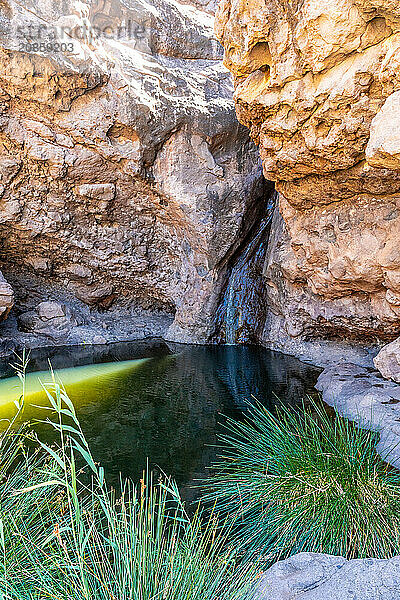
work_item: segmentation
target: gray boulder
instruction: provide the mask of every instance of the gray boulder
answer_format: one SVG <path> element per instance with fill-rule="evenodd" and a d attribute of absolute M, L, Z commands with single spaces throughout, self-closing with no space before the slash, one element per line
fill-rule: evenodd
<path fill-rule="evenodd" d="M 391 379 L 400 384 L 400 337 L 383 347 L 375 358 L 374 361 L 375 366 L 386 379 Z"/>
<path fill-rule="evenodd" d="M 321 391 L 323 400 L 337 411 L 341 415 L 354 421 L 361 427 L 378 432 L 380 437 L 377 447 L 377 451 L 384 459 L 395 467 L 400 468 L 400 386 L 394 382 L 383 379 L 379 373 L 370 368 L 366 368 L 350 363 L 341 363 L 327 368 L 322 372 L 317 381 L 316 388 Z"/>
<path fill-rule="evenodd" d="M 18 319 L 19 325 L 22 331 L 34 333 L 45 336 L 52 339 L 56 339 L 68 335 L 72 329 L 78 324 L 75 316 L 67 306 L 55 301 L 40 302 L 35 309 L 21 314 Z"/>
<path fill-rule="evenodd" d="M 400 596 L 400 556 L 389 559 L 361 559 L 347 560 L 342 557 L 316 553 L 301 553 L 275 564 L 264 573 L 257 587 L 256 600 L 398 600 Z"/>

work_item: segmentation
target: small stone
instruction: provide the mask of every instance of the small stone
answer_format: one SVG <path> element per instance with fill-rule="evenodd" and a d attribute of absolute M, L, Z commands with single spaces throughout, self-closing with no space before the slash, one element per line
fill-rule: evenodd
<path fill-rule="evenodd" d="M 51 267 L 52 265 L 50 259 L 43 257 L 31 257 L 28 262 L 32 267 L 35 271 L 44 273 L 47 272 L 51 271 Z"/>
<path fill-rule="evenodd" d="M 80 264 L 71 264 L 66 267 L 66 271 L 72 280 L 73 279 L 90 281 L 92 277 L 92 272 L 89 268 L 84 265 Z"/>
<path fill-rule="evenodd" d="M 57 302 L 51 301 L 46 302 L 41 302 L 37 307 L 37 312 L 39 316 L 42 320 L 48 320 L 56 318 L 64 317 L 66 314 L 65 306 Z"/>

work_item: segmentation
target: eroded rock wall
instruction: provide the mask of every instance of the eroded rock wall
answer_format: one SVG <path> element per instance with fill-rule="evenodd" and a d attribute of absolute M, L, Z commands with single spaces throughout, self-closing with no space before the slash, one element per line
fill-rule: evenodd
<path fill-rule="evenodd" d="M 44 2 L 3 0 L 0 7 L 0 266 L 15 290 L 18 325 L 26 340 L 59 341 L 100 341 L 156 334 L 182 341 L 204 341 L 208 339 L 227 263 L 260 216 L 260 198 L 265 193 L 258 151 L 243 126 L 237 123 L 233 106 L 230 75 L 222 65 L 220 47 L 213 34 L 212 5 L 161 0 L 106 3 L 99 0 Z M 50 318 L 43 314 L 43 303 L 53 302 Z M 2 332 L 3 337 L 16 335 L 10 324 Z"/>
<path fill-rule="evenodd" d="M 394 339 L 400 332 L 400 13 L 398 2 L 390 0 L 251 0 L 246 3 L 222 0 L 217 13 L 216 32 L 225 49 L 225 64 L 234 75 L 236 108 L 239 120 L 248 127 L 254 140 L 259 146 L 266 178 L 274 181 L 280 194 L 279 211 L 275 221 L 275 233 L 264 269 L 272 313 L 264 338 L 270 346 L 278 339 L 347 339 L 363 344 Z"/>

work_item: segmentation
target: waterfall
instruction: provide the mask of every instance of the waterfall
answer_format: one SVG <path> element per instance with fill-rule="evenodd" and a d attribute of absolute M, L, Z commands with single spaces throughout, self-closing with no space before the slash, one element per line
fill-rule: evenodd
<path fill-rule="evenodd" d="M 258 226 L 252 238 L 247 244 L 231 268 L 224 294 L 218 309 L 216 319 L 218 334 L 218 341 L 230 345 L 256 341 L 265 319 L 266 307 L 266 292 L 262 272 L 267 250 L 270 224 L 274 205 L 273 197 L 267 207 L 267 213 Z"/>

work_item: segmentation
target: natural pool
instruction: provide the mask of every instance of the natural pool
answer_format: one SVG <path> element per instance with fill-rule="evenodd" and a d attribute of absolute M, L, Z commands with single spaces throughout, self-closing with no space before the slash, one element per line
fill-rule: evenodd
<path fill-rule="evenodd" d="M 224 415 L 239 416 L 246 410 L 246 400 L 251 400 L 252 394 L 273 411 L 279 398 L 290 404 L 297 404 L 308 395 L 315 393 L 314 385 L 320 371 L 286 355 L 251 346 L 193 346 L 173 344 L 155 340 L 150 342 L 122 343 L 99 347 L 92 346 L 42 349 L 31 353 L 27 379 L 27 401 L 23 416 L 25 420 L 36 421 L 46 417 L 48 413 L 36 405 L 46 404 L 38 379 L 49 381 L 48 370 L 49 361 L 63 381 L 75 405 L 83 430 L 87 437 L 95 459 L 102 463 L 111 482 L 117 484 L 120 473 L 138 479 L 142 472 L 148 457 L 151 465 L 176 478 L 186 499 L 192 497 L 191 485 L 193 481 L 206 475 L 208 467 L 213 461 L 217 452 L 213 446 Z M 8 362 L 0 362 L 0 418 L 10 418 L 15 412 L 13 397 L 18 395 L 18 383 Z M 33 425 L 43 438 L 50 442 L 53 435 L 49 428 L 37 423 Z"/>

